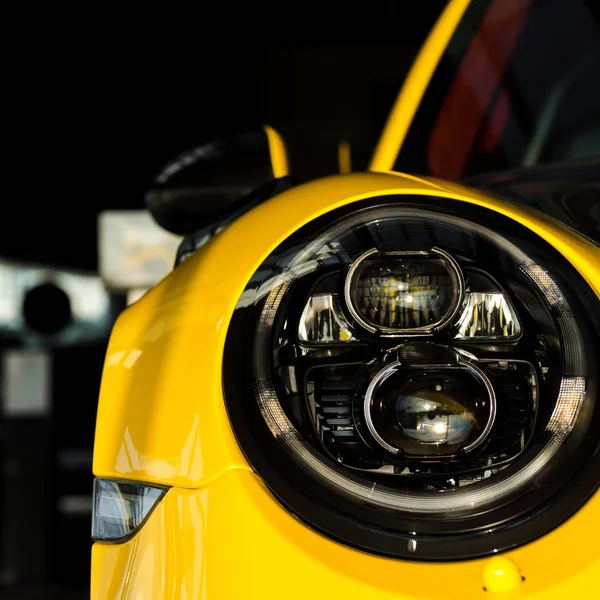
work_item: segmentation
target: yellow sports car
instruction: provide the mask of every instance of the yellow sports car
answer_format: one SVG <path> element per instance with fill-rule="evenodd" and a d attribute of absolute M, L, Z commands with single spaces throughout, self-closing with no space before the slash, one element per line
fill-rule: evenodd
<path fill-rule="evenodd" d="M 163 168 L 146 199 L 153 215 L 166 229 L 184 235 L 173 272 L 121 314 L 112 334 L 104 368 L 95 439 L 92 599 L 461 599 L 500 597 L 553 599 L 600 598 L 600 409 L 598 391 L 600 335 L 600 29 L 597 3 L 578 0 L 451 0 L 430 34 L 394 105 L 367 172 L 349 173 L 348 148 L 341 146 L 340 174 L 294 186 L 282 138 L 270 127 L 192 149 Z"/>

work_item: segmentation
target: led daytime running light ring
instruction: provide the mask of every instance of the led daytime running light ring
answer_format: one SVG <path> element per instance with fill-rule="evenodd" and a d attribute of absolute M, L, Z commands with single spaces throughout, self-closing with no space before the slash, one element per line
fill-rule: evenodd
<path fill-rule="evenodd" d="M 358 211 L 335 223 L 296 255 L 271 284 L 259 319 L 254 342 L 255 359 L 254 374 L 256 397 L 260 411 L 269 429 L 301 466 L 330 486 L 370 504 L 417 515 L 432 515 L 444 511 L 474 510 L 515 492 L 538 474 L 557 454 L 565 437 L 571 432 L 581 414 L 587 392 L 586 364 L 582 359 L 582 336 L 577 323 L 560 288 L 545 269 L 537 264 L 514 244 L 491 229 L 461 217 L 440 213 L 430 210 L 390 205 L 384 205 Z M 271 329 L 282 300 L 295 278 L 297 270 L 316 269 L 315 253 L 328 241 L 354 227 L 371 221 L 401 217 L 427 219 L 476 232 L 512 256 L 543 297 L 555 316 L 563 343 L 568 345 L 563 352 L 563 375 L 555 408 L 545 429 L 550 436 L 548 442 L 524 468 L 506 478 L 501 478 L 481 488 L 457 489 L 451 493 L 439 495 L 423 494 L 403 494 L 382 484 L 369 482 L 321 455 L 300 434 L 282 408 L 272 380 L 269 353 Z"/>

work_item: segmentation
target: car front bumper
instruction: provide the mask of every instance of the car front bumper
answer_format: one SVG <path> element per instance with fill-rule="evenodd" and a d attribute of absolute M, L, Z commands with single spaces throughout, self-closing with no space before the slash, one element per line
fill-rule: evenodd
<path fill-rule="evenodd" d="M 297 599 L 368 598 L 372 600 L 420 598 L 427 599 L 464 600 L 494 596 L 543 599 L 590 598 L 600 595 L 600 562 L 595 543 L 598 525 L 592 514 L 600 503 L 598 494 L 566 524 L 540 540 L 506 554 L 518 567 L 525 579 L 507 593 L 491 593 L 484 590 L 484 570 L 491 558 L 463 562 L 445 563 L 408 562 L 374 556 L 341 545 L 312 530 L 281 507 L 254 473 L 236 468 L 226 471 L 202 489 L 171 488 L 133 539 L 121 544 L 95 544 L 92 553 L 92 600 L 125 599 L 223 599 L 276 598 Z"/>

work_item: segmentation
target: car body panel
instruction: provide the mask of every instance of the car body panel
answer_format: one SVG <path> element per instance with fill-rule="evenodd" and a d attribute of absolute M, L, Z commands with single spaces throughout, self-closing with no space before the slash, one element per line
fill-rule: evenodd
<path fill-rule="evenodd" d="M 483 575 L 495 557 L 463 562 L 433 563 L 406 562 L 370 555 L 344 546 L 313 531 L 280 506 L 256 475 L 242 471 L 229 471 L 199 490 L 171 489 L 136 536 L 122 544 L 95 544 L 93 549 L 92 600 L 155 598 L 174 600 L 197 598 L 221 599 L 240 598 L 285 598 L 290 600 L 312 598 L 365 598 L 381 600 L 407 600 L 411 598 L 454 600 L 490 598 L 483 585 L 501 584 L 505 574 L 495 574 L 496 582 Z M 512 586 L 513 592 L 500 596 L 550 600 L 566 598 L 590 598 L 598 584 L 597 575 L 600 559 L 596 550 L 596 532 L 589 524 L 598 522 L 600 515 L 600 498 L 598 494 L 565 524 L 537 541 L 506 554 L 526 579 Z"/>
<path fill-rule="evenodd" d="M 284 141 L 279 132 L 270 126 L 266 125 L 262 127 L 267 137 L 269 148 L 269 152 L 271 160 L 271 165 L 274 178 L 280 178 L 287 177 L 290 173 L 287 151 Z"/>

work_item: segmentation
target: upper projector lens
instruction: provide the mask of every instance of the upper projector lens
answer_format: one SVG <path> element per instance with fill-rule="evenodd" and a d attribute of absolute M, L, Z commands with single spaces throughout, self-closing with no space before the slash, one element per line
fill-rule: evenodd
<path fill-rule="evenodd" d="M 442 323 L 455 311 L 460 291 L 459 278 L 447 260 L 435 254 L 416 255 L 400 254 L 381 255 L 377 253 L 360 261 L 350 276 L 349 287 L 349 301 L 354 317 L 370 330 L 428 330 Z"/>

